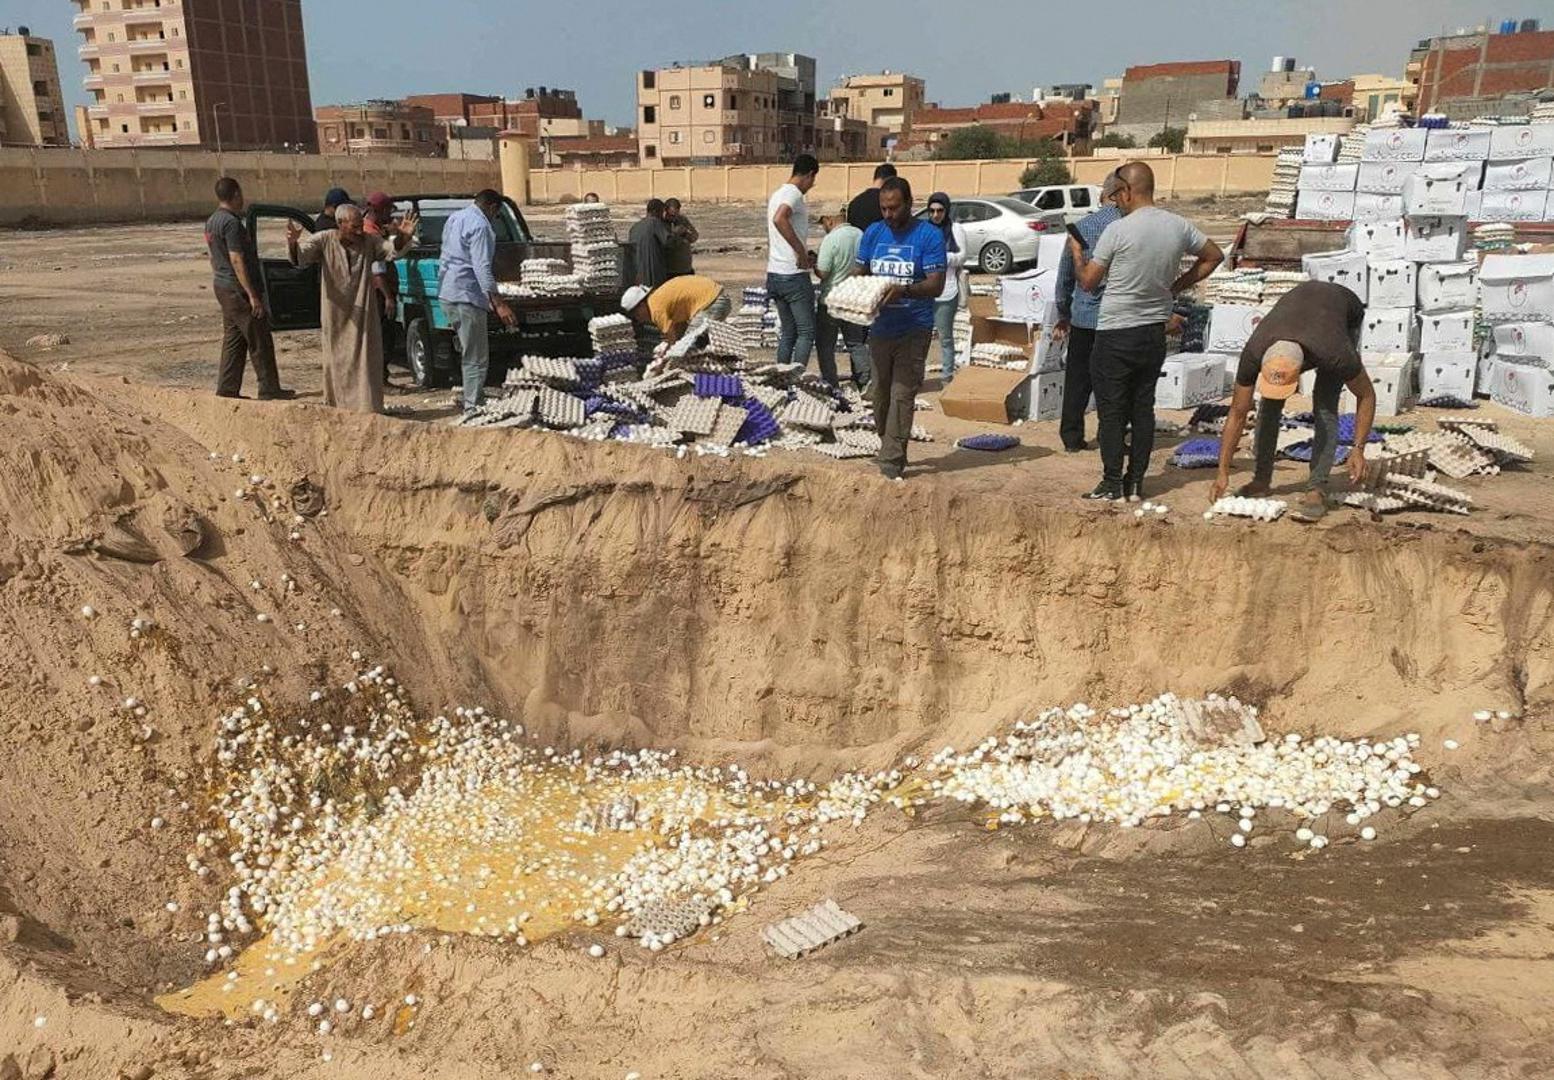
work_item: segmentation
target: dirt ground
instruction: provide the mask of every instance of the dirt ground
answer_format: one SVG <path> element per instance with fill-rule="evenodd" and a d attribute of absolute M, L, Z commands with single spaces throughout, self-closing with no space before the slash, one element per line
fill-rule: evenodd
<path fill-rule="evenodd" d="M 1207 476 L 1156 468 L 1166 519 L 1145 521 L 1080 503 L 1097 470 L 1093 454 L 1062 455 L 1051 423 L 1020 427 L 1021 449 L 989 458 L 950 445 L 978 426 L 920 413 L 933 434 L 906 486 L 883 483 L 863 465 L 804 454 L 703 461 L 537 433 L 446 428 L 447 392 L 395 396 L 404 412 L 370 419 L 322 409 L 311 334 L 282 339 L 281 366 L 300 403 L 219 402 L 209 392 L 219 329 L 197 224 L 0 236 L 0 349 L 0 462 L 0 616 L 7 628 L 0 687 L 0 1078 L 497 1080 L 543 1063 L 547 1075 L 582 1078 L 1305 1077 L 1537 1077 L 1554 1061 L 1554 805 L 1549 796 L 1554 706 L 1554 432 L 1490 406 L 1482 408 L 1539 451 L 1533 467 L 1463 484 L 1478 501 L 1471 517 L 1333 515 L 1319 527 L 1202 521 Z M 286 702 L 355 673 L 352 650 L 391 667 L 425 709 L 480 703 L 517 717 L 555 745 L 654 745 L 768 775 L 821 777 L 975 742 L 1052 703 L 1129 704 L 1165 691 L 1234 693 L 1262 705 L 1269 730 L 1342 735 L 1421 733 L 1420 761 L 1445 795 L 1422 809 L 1386 813 L 1371 844 L 1333 820 L 1331 848 L 1311 852 L 1276 825 L 1239 852 L 1226 844 L 1227 818 L 1159 819 L 1137 830 L 1072 823 L 992 829 L 975 809 L 875 815 L 719 928 L 657 955 L 582 931 L 526 950 L 469 937 L 422 934 L 354 946 L 310 979 L 307 998 L 420 996 L 415 1027 L 359 1023 L 322 1038 L 299 1010 L 276 1024 L 173 1018 L 151 999 L 199 978 L 202 920 L 228 882 L 191 876 L 183 860 L 203 828 L 212 721 L 248 693 Z M 777 961 L 760 943 L 760 927 L 828 895 L 865 920 L 863 932 L 800 962 Z M 701 265 L 730 284 L 759 279 L 748 210 L 691 207 L 700 225 L 737 237 Z M 253 477 L 278 497 L 303 473 L 325 489 L 328 514 L 302 525 L 237 492 Z M 178 527 L 194 518 L 207 545 L 184 557 Z M 24 345 L 37 333 L 67 333 L 71 344 L 43 352 Z M 155 634 L 126 637 L 134 616 L 155 618 Z"/>

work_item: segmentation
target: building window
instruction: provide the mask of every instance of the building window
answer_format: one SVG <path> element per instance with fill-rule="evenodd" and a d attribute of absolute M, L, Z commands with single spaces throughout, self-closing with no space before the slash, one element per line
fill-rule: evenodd
<path fill-rule="evenodd" d="M 737 109 L 737 95 L 730 93 L 728 101 L 728 109 L 733 110 Z"/>
<path fill-rule="evenodd" d="M 705 94 L 703 98 L 703 106 L 707 109 L 712 109 L 716 107 L 716 94 Z"/>
<path fill-rule="evenodd" d="M 885 88 L 883 92 L 883 96 L 888 98 L 893 97 L 895 92 L 894 88 Z"/>
<path fill-rule="evenodd" d="M 380 140 L 384 140 L 388 138 L 388 133 L 386 128 L 373 128 L 373 138 Z"/>
<path fill-rule="evenodd" d="M 668 142 L 671 144 L 679 144 L 681 140 L 680 137 L 681 133 L 678 131 L 672 131 L 669 133 Z"/>
<path fill-rule="evenodd" d="M 128 124 L 121 124 L 121 132 L 124 134 L 128 134 L 130 129 Z"/>
<path fill-rule="evenodd" d="M 655 159 L 657 156 L 657 147 L 653 145 L 646 145 L 644 149 L 644 157 L 647 159 Z"/>
<path fill-rule="evenodd" d="M 651 105 L 643 107 L 643 123 L 650 124 L 656 123 L 656 107 Z"/>
<path fill-rule="evenodd" d="M 642 88 L 650 90 L 656 88 L 656 71 L 649 70 L 641 72 L 641 82 Z"/>
<path fill-rule="evenodd" d="M 678 95 L 670 95 L 668 107 L 671 111 L 677 111 L 681 109 L 682 105 L 682 98 Z"/>

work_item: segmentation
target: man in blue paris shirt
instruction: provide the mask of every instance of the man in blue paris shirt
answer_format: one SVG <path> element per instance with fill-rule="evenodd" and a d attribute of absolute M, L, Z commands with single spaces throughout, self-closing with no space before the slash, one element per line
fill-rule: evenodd
<path fill-rule="evenodd" d="M 883 219 L 868 228 L 859 244 L 857 274 L 890 278 L 897 283 L 885 293 L 870 331 L 870 352 L 873 368 L 873 401 L 876 431 L 883 444 L 877 461 L 881 474 L 888 479 L 902 479 L 907 463 L 907 447 L 913 423 L 916 399 L 924 380 L 926 359 L 934 326 L 934 302 L 943 290 L 947 261 L 942 229 L 912 216 L 913 197 L 909 183 L 902 177 L 888 177 L 880 187 L 880 203 Z"/>
<path fill-rule="evenodd" d="M 1079 287 L 1075 278 L 1073 253 L 1065 246 L 1059 269 L 1055 298 L 1060 317 L 1058 332 L 1068 336 L 1066 371 L 1059 434 L 1066 452 L 1074 453 L 1086 450 L 1085 417 L 1092 391 L 1091 362 L 1104 283 L 1092 292 Z M 1114 203 L 1122 184 L 1115 170 L 1104 179 L 1100 197 L 1101 207 L 1080 220 L 1076 226 L 1088 250 L 1093 251 L 1106 227 L 1123 216 Z"/>

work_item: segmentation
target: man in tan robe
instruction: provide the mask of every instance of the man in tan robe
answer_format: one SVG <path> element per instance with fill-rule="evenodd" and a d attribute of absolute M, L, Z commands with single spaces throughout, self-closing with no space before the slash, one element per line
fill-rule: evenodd
<path fill-rule="evenodd" d="M 400 221 L 392 235 L 369 236 L 364 230 L 362 212 L 352 204 L 336 208 L 337 228 L 304 236 L 301 226 L 292 221 L 287 228 L 290 259 L 296 266 L 319 265 L 321 284 L 321 329 L 326 404 L 356 411 L 382 412 L 384 373 L 382 325 L 373 302 L 374 265 L 393 260 L 411 244 L 419 218 L 413 212 Z"/>

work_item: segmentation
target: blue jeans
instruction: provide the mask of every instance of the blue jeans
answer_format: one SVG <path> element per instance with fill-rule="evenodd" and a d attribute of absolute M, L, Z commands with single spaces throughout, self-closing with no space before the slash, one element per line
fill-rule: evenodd
<path fill-rule="evenodd" d="M 766 288 L 776 307 L 779 319 L 779 335 L 776 359 L 778 363 L 795 362 L 807 368 L 815 341 L 816 306 L 814 285 L 809 273 L 795 274 L 767 274 Z"/>
<path fill-rule="evenodd" d="M 466 414 L 483 404 L 485 384 L 489 368 L 490 345 L 488 333 L 489 311 L 485 306 L 454 302 L 444 302 L 443 307 L 458 342 L 463 374 L 462 389 L 463 407 Z"/>
<path fill-rule="evenodd" d="M 867 343 L 868 335 L 867 327 L 835 319 L 822 304 L 817 310 L 816 331 L 816 350 L 822 377 L 833 386 L 839 386 L 839 375 L 836 362 L 836 346 L 838 331 L 850 357 L 852 378 L 860 392 L 868 386 L 871 376 L 871 365 Z"/>
<path fill-rule="evenodd" d="M 934 317 L 935 331 L 939 339 L 941 354 L 941 372 L 943 382 L 947 383 L 953 379 L 956 368 L 956 353 L 954 335 L 954 324 L 959 302 L 958 297 L 947 300 L 936 300 L 934 307 Z"/>

